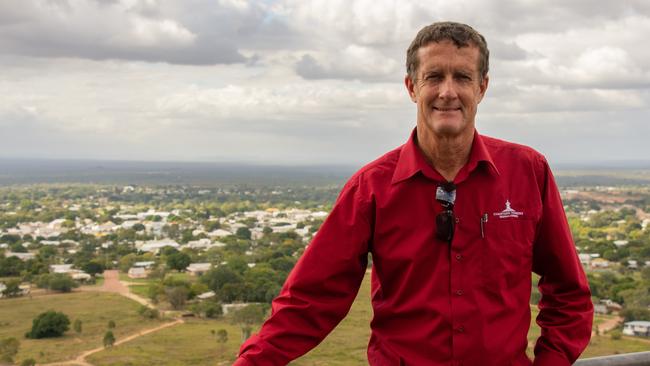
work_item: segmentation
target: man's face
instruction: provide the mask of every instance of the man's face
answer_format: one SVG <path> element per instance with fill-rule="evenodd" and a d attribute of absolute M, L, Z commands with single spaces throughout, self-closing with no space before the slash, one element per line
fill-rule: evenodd
<path fill-rule="evenodd" d="M 474 121 L 478 105 L 484 96 L 488 83 L 487 75 L 482 79 L 478 70 L 479 51 L 477 47 L 471 46 L 459 48 L 450 41 L 434 42 L 418 49 L 419 65 L 417 72 L 417 78 L 414 82 L 408 75 L 405 79 L 406 87 L 413 102 L 417 103 L 417 120 L 418 130 L 439 138 L 450 137 L 472 133 L 474 129 Z"/>

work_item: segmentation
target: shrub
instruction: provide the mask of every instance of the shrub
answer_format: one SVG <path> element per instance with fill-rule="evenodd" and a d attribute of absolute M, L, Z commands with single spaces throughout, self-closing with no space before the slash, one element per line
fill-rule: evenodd
<path fill-rule="evenodd" d="M 28 359 L 23 360 L 21 364 L 19 365 L 24 366 L 34 366 L 36 365 L 36 361 L 32 358 L 28 358 Z"/>
<path fill-rule="evenodd" d="M 82 322 L 80 319 L 76 319 L 73 324 L 73 328 L 76 333 L 80 334 L 82 331 Z"/>
<path fill-rule="evenodd" d="M 61 336 L 66 331 L 69 329 L 70 321 L 67 315 L 60 312 L 52 311 L 47 311 L 39 315 L 33 320 L 32 329 L 25 334 L 26 338 L 38 339 L 42 338 L 57 337 Z"/>
<path fill-rule="evenodd" d="M 18 352 L 20 342 L 15 338 L 12 337 L 0 340 L 0 364 L 7 363 L 13 364 L 13 358 Z"/>
<path fill-rule="evenodd" d="M 114 346 L 115 341 L 115 337 L 112 331 L 111 332 L 110 330 L 106 332 L 103 339 L 103 344 L 105 348 Z"/>
<path fill-rule="evenodd" d="M 138 310 L 138 314 L 145 318 L 150 319 L 157 319 L 161 316 L 160 315 L 157 309 L 152 309 L 146 306 L 142 305 Z"/>

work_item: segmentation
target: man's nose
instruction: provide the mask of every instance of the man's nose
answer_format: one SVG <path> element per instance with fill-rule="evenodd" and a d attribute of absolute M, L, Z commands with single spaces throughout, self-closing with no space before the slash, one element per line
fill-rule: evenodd
<path fill-rule="evenodd" d="M 452 77 L 446 77 L 442 83 L 441 82 L 440 88 L 439 97 L 443 99 L 453 99 L 457 97 L 456 86 Z"/>

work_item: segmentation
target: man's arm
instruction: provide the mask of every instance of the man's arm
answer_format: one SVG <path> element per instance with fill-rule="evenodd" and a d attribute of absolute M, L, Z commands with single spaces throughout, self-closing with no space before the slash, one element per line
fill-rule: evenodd
<path fill-rule="evenodd" d="M 357 293 L 366 270 L 368 247 L 371 235 L 371 217 L 368 203 L 362 196 L 359 175 L 355 175 L 343 189 L 330 214 L 288 277 L 279 296 L 272 303 L 272 314 L 262 327 L 259 334 L 255 335 L 243 344 L 240 350 L 240 356 L 234 365 L 284 365 L 305 353 L 320 343 L 331 330 L 338 324 L 347 313 Z"/>
<path fill-rule="evenodd" d="M 533 270 L 541 276 L 538 285 L 542 297 L 539 303 L 540 312 L 536 320 L 541 329 L 541 334 L 534 349 L 535 357 L 534 366 L 556 366 L 571 365 L 588 345 L 591 336 L 593 313 L 593 307 L 588 283 L 577 254 L 557 187 L 547 162 L 542 159 L 538 177 L 543 201 L 543 209 L 534 249 Z"/>

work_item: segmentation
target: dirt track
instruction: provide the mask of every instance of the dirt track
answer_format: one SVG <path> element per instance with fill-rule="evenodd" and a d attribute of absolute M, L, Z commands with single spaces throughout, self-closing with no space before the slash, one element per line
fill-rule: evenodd
<path fill-rule="evenodd" d="M 96 291 L 116 293 L 131 299 L 151 308 L 156 307 L 148 300 L 130 292 L 128 286 L 123 282 L 119 280 L 119 272 L 115 270 L 108 270 L 104 272 L 104 282 L 101 287 L 95 286 L 84 286 L 79 288 L 80 291 Z M 63 361 L 37 365 L 41 366 L 95 366 L 85 360 L 87 357 L 93 354 L 104 350 L 104 347 L 98 347 L 94 349 L 86 351 L 73 360 Z M 115 346 L 125 343 L 144 335 L 148 334 L 173 326 L 184 323 L 183 319 L 177 319 L 172 322 L 165 323 L 155 327 L 134 333 L 118 340 L 114 345 Z"/>

